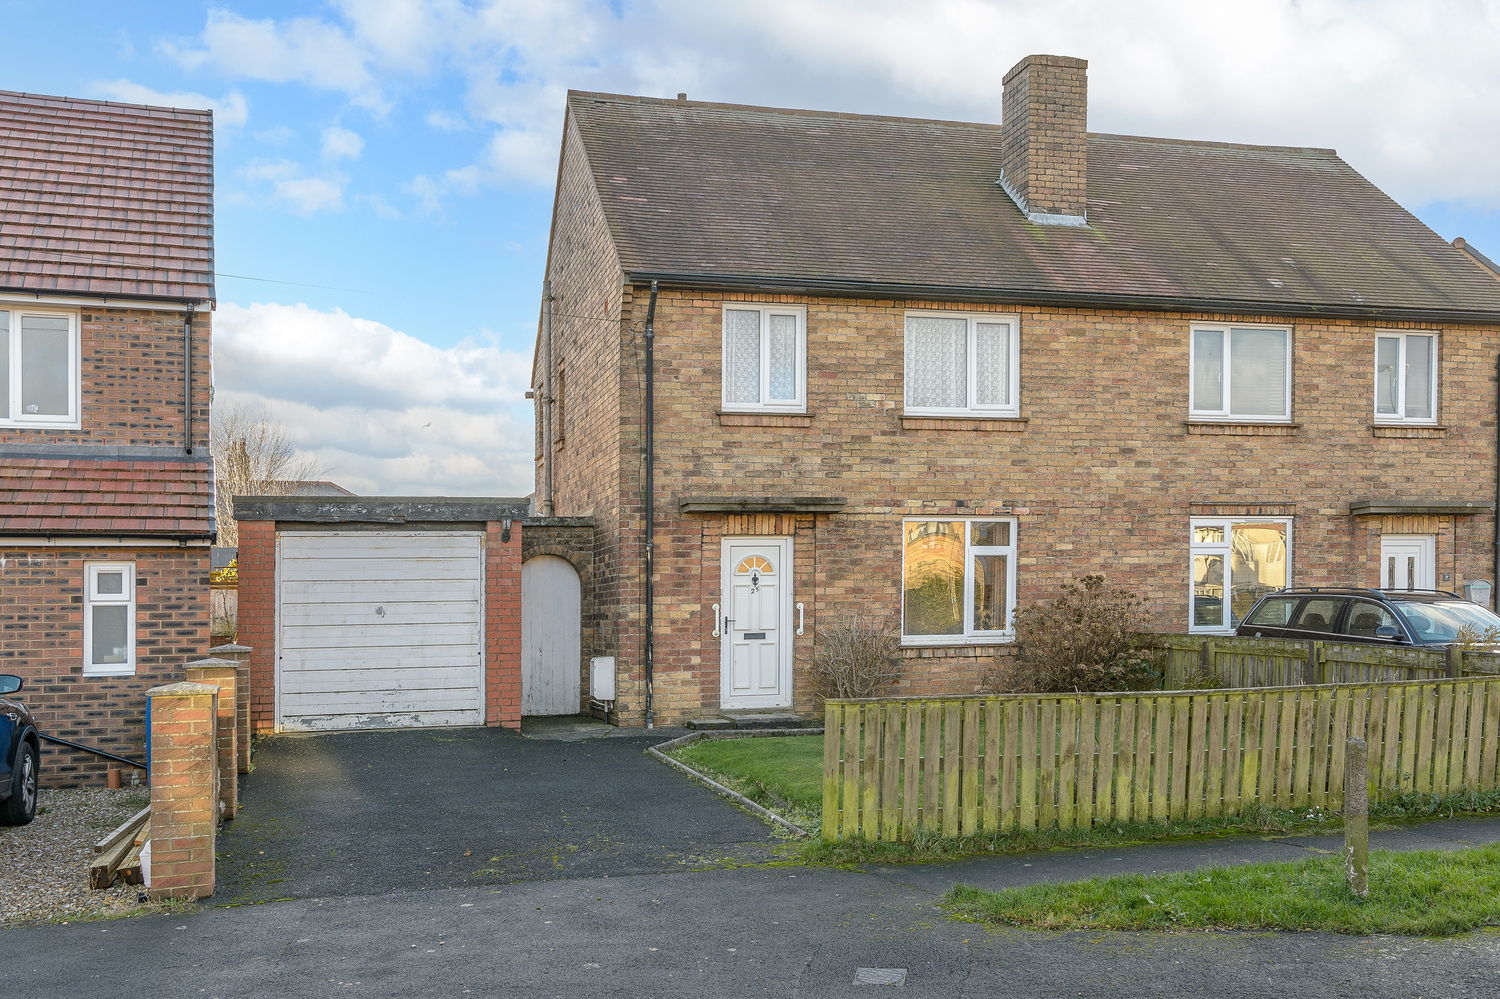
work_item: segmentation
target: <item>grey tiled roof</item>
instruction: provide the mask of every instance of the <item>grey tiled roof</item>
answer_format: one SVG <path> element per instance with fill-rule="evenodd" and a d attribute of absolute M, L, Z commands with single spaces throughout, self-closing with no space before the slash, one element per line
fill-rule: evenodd
<path fill-rule="evenodd" d="M 1042 227 L 1030 224 L 999 186 L 1000 128 L 993 125 L 813 112 L 573 92 L 569 101 L 625 269 L 639 276 L 658 275 L 692 283 L 836 290 L 857 287 L 902 294 L 1141 307 L 1182 305 L 1279 313 L 1395 313 L 1500 320 L 1500 282 L 1489 280 L 1469 260 L 1328 150 L 1222 144 L 1094 134 L 1088 139 L 1088 229 Z"/>
<path fill-rule="evenodd" d="M 13 93 L 0 91 L 0 289 L 129 297 L 206 300 L 214 298 L 212 113 Z"/>

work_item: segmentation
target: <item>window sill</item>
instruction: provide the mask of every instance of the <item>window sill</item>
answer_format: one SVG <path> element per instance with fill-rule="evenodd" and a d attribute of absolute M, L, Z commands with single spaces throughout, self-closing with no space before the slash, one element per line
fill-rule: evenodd
<path fill-rule="evenodd" d="M 1023 416 L 968 416 L 906 415 L 902 414 L 901 419 L 902 430 L 933 430 L 987 432 L 1024 432 L 1030 419 Z"/>
<path fill-rule="evenodd" d="M 721 426 L 747 427 L 808 427 L 812 425 L 813 415 L 805 413 L 756 412 L 734 412 L 720 411 L 718 415 Z"/>
<path fill-rule="evenodd" d="M 910 639 L 903 641 L 899 655 L 904 659 L 941 658 L 998 655 L 1003 648 L 1014 643 L 1012 635 L 1000 638 L 992 638 L 980 640 L 970 637 L 951 643 L 915 642 Z"/>
<path fill-rule="evenodd" d="M 1302 423 L 1267 423 L 1236 421 L 1186 420 L 1184 424 L 1187 433 L 1191 435 L 1262 436 L 1298 436 Z"/>
<path fill-rule="evenodd" d="M 1443 437 L 1449 428 L 1441 425 L 1408 423 L 1375 423 L 1370 425 L 1372 437 L 1381 438 L 1435 439 Z"/>
<path fill-rule="evenodd" d="M 136 673 L 134 667 L 118 668 L 90 668 L 86 667 L 81 675 L 86 679 L 107 678 L 134 677 Z"/>

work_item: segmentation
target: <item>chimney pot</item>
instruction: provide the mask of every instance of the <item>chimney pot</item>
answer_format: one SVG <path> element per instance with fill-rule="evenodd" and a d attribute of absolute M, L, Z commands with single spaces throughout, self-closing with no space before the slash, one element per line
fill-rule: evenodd
<path fill-rule="evenodd" d="M 1001 185 L 1034 224 L 1086 226 L 1087 98 L 1086 60 L 1052 55 L 1029 55 L 1005 75 L 1001 130 Z"/>

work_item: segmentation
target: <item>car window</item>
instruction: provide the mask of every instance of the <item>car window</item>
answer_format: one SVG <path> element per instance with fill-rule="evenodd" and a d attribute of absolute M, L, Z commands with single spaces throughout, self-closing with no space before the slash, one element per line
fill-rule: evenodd
<path fill-rule="evenodd" d="M 1299 597 L 1268 597 L 1248 616 L 1245 625 L 1269 627 L 1285 627 L 1295 608 Z"/>
<path fill-rule="evenodd" d="M 1384 627 L 1395 627 L 1399 630 L 1399 625 L 1393 613 L 1381 605 L 1367 601 L 1354 601 L 1350 607 L 1345 625 L 1341 628 L 1339 633 L 1364 639 L 1378 639 L 1377 629 Z"/>
<path fill-rule="evenodd" d="M 1339 613 L 1346 601 L 1338 598 L 1310 598 L 1305 601 L 1290 627 L 1297 630 L 1332 633 L 1338 621 Z"/>
<path fill-rule="evenodd" d="M 1461 630 L 1484 642 L 1489 634 L 1500 630 L 1500 618 L 1484 608 L 1466 601 L 1430 601 L 1396 600 L 1395 604 L 1405 616 L 1419 640 L 1425 643 L 1446 643 L 1456 641 Z"/>

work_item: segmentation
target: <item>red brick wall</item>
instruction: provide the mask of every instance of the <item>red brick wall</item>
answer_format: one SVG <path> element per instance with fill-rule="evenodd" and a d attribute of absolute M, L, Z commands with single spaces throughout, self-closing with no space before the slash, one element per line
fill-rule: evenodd
<path fill-rule="evenodd" d="M 657 720 L 665 723 L 718 709 L 719 669 L 710 606 L 719 600 L 718 539 L 723 533 L 768 534 L 762 525 L 677 513 L 677 499 L 692 495 L 836 495 L 849 499 L 845 512 L 775 525 L 797 541 L 796 599 L 807 603 L 807 625 L 855 610 L 900 620 L 901 518 L 1013 515 L 1019 521 L 1018 600 L 1022 604 L 1048 598 L 1068 579 L 1093 571 L 1145 595 L 1162 628 L 1182 630 L 1188 621 L 1188 518 L 1286 511 L 1293 519 L 1291 567 L 1295 584 L 1374 583 L 1380 533 L 1431 533 L 1438 536 L 1438 586 L 1459 590 L 1467 579 L 1493 578 L 1492 517 L 1352 518 L 1348 505 L 1360 499 L 1492 503 L 1494 475 L 1494 357 L 1500 349 L 1500 327 L 1091 310 L 672 291 L 662 293 L 657 312 Z M 619 436 L 586 438 L 570 429 L 567 462 L 593 471 L 587 489 L 570 474 L 559 476 L 558 513 L 594 511 L 600 522 L 595 564 L 601 653 L 620 656 L 620 697 L 627 723 L 641 723 L 642 520 L 640 411 L 645 295 L 635 288 L 621 340 Z M 904 312 L 908 308 L 1021 313 L 1021 420 L 1006 423 L 902 419 Z M 1293 427 L 1237 428 L 1188 426 L 1189 328 L 1197 320 L 1277 323 L 1293 328 Z M 762 427 L 720 416 L 721 308 L 729 299 L 791 302 L 807 306 L 808 420 L 768 419 Z M 1432 330 L 1440 334 L 1440 428 L 1372 429 L 1374 336 L 1382 329 Z M 980 685 L 998 647 L 908 648 L 905 692 L 967 691 Z M 796 709 L 815 708 L 798 666 Z M 616 501 L 597 495 L 614 481 Z"/>
<path fill-rule="evenodd" d="M 275 524 L 268 521 L 240 521 L 238 557 L 238 626 L 237 643 L 250 647 L 251 727 L 257 733 L 272 731 L 275 724 L 274 681 L 275 659 Z"/>
<path fill-rule="evenodd" d="M 27 681 L 20 697 L 33 711 L 42 732 L 138 760 L 145 760 L 145 691 L 150 687 L 183 679 L 184 662 L 200 655 L 208 646 L 208 548 L 37 547 L 0 549 L 0 672 L 19 674 Z M 135 563 L 137 673 L 130 677 L 84 677 L 82 635 L 85 563 L 99 561 Z M 43 742 L 42 774 L 44 787 L 102 783 L 109 764 L 101 758 Z"/>
<path fill-rule="evenodd" d="M 487 725 L 519 729 L 521 714 L 521 521 L 513 521 L 509 541 L 502 541 L 502 525 L 493 521 L 486 525 L 485 719 Z"/>

